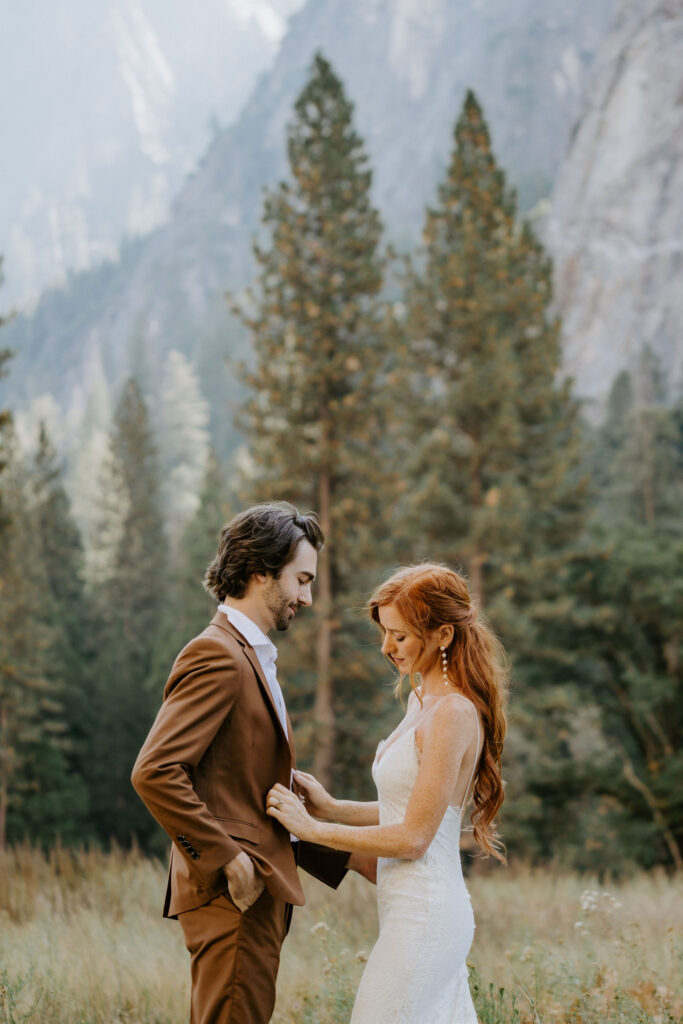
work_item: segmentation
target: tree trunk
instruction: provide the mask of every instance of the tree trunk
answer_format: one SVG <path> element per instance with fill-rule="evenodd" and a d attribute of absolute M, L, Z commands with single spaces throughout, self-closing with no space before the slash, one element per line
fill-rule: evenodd
<path fill-rule="evenodd" d="M 319 561 L 317 595 L 316 599 L 318 628 L 316 642 L 316 662 L 317 674 L 314 719 L 315 735 L 313 772 L 326 789 L 331 786 L 335 730 L 331 672 L 333 633 L 333 616 L 330 549 L 331 543 L 330 482 L 329 468 L 323 467 L 319 483 L 319 514 L 321 527 L 325 536 L 326 548 Z"/>

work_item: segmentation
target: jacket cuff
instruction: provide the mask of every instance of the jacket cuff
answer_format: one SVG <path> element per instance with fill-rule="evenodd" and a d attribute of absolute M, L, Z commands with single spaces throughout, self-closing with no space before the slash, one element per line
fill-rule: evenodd
<path fill-rule="evenodd" d="M 217 844 L 212 844 L 211 849 L 203 851 L 192 837 L 181 833 L 171 838 L 177 851 L 187 863 L 190 874 L 195 877 L 201 877 L 212 874 L 223 867 L 243 850 L 234 840 L 227 836 L 223 837 L 224 841 Z"/>
<path fill-rule="evenodd" d="M 339 851 L 314 843 L 306 841 L 299 841 L 298 846 L 297 865 L 311 875 L 334 889 L 338 887 L 347 872 L 350 853 L 346 851 Z"/>

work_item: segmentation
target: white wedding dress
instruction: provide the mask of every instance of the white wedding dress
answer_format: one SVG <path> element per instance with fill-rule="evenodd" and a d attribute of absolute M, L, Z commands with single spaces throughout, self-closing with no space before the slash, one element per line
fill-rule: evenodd
<path fill-rule="evenodd" d="M 378 860 L 377 891 L 380 933 L 363 972 L 350 1024 L 478 1024 L 469 988 L 466 960 L 474 935 L 474 921 L 468 893 L 462 873 L 459 848 L 461 821 L 480 755 L 480 725 L 474 706 L 463 696 L 463 732 L 468 734 L 468 756 L 464 756 L 460 771 L 461 778 L 454 790 L 463 794 L 460 804 L 449 806 L 426 853 L 416 861 L 382 858 Z M 380 825 L 403 822 L 407 804 L 417 776 L 419 759 L 414 726 L 380 743 L 371 772 L 378 791 Z"/>

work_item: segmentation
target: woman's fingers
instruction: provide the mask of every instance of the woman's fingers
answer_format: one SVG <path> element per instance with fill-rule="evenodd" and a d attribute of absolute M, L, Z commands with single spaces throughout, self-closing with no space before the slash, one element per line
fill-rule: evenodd
<path fill-rule="evenodd" d="M 300 803 L 298 797 L 289 790 L 279 785 L 272 787 L 268 794 L 266 803 L 268 807 L 278 807 L 293 806 Z"/>

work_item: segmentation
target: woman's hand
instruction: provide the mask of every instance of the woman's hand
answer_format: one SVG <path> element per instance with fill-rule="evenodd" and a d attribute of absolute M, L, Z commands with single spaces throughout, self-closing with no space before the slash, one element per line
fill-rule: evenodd
<path fill-rule="evenodd" d="M 277 820 L 291 833 L 303 840 L 316 841 L 317 822 L 307 812 L 300 798 L 280 784 L 278 783 L 268 793 L 266 804 L 266 813 Z"/>
<path fill-rule="evenodd" d="M 334 812 L 335 800 L 318 781 L 312 774 L 295 770 L 293 776 L 293 789 L 296 795 L 304 799 L 308 813 L 319 820 L 328 821 L 333 821 L 335 817 Z"/>

